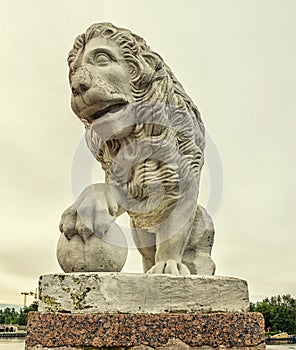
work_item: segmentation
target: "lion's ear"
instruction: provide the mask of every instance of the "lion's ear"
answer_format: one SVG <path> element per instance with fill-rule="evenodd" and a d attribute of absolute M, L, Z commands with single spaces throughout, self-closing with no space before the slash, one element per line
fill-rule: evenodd
<path fill-rule="evenodd" d="M 148 53 L 144 53 L 143 56 L 144 59 L 146 64 L 150 67 L 151 75 L 150 74 L 150 79 L 154 81 L 157 80 L 161 80 L 165 75 L 165 67 L 164 63 L 162 59 L 159 55 L 154 52 L 150 52 Z"/>
<path fill-rule="evenodd" d="M 134 60 L 129 60 L 129 71 L 131 75 L 131 79 L 136 86 L 141 89 L 151 82 L 163 78 L 163 69 L 164 65 L 162 59 L 157 54 L 150 52 L 152 53 L 144 53 L 140 59 Z"/>
<path fill-rule="evenodd" d="M 160 56 L 153 52 L 148 52 L 150 53 L 146 53 L 142 54 L 143 57 L 150 67 L 155 71 L 160 71 L 163 66 L 163 62 Z"/>
<path fill-rule="evenodd" d="M 140 78 L 141 74 L 142 66 L 141 68 L 140 62 L 139 62 L 135 60 L 131 60 L 129 61 L 128 62 L 128 68 L 131 78 L 134 82 L 138 80 Z"/>
<path fill-rule="evenodd" d="M 141 59 L 142 60 L 137 60 L 129 61 L 129 70 L 131 77 L 132 81 L 137 88 L 140 89 L 144 88 L 151 80 L 153 75 L 153 71 L 150 66 L 149 66 L 145 60 Z"/>

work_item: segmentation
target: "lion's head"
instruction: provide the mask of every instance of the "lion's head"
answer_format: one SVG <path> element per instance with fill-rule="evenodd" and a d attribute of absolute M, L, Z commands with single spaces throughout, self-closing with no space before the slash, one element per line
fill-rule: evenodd
<path fill-rule="evenodd" d="M 204 127 L 198 110 L 170 69 L 159 55 L 151 50 L 142 38 L 126 29 L 118 28 L 109 23 L 97 23 L 88 28 L 85 34 L 79 35 L 75 40 L 73 48 L 69 54 L 68 60 L 70 71 L 69 77 L 72 93 L 71 103 L 73 111 L 83 121 L 87 128 L 87 141 L 89 147 L 95 156 L 102 164 L 107 176 L 107 181 L 111 182 L 110 178 L 111 164 L 115 170 L 115 177 L 117 182 L 127 183 L 128 190 L 134 198 L 142 199 L 146 197 L 146 183 L 153 184 L 155 176 L 159 179 L 166 173 L 165 189 L 172 194 L 169 200 L 173 201 L 179 194 L 177 189 L 181 179 L 188 178 L 188 173 L 193 171 L 198 183 L 201 168 L 203 164 L 203 151 L 205 144 Z M 129 156 L 123 153 L 117 158 L 119 151 L 125 146 L 129 146 L 128 154 L 137 154 L 139 158 L 132 166 L 128 167 L 126 161 Z M 170 158 L 175 158 L 181 153 L 180 170 L 177 177 L 173 175 L 176 171 L 166 162 Z M 102 137 L 107 128 L 115 128 L 112 136 Z M 149 147 L 139 145 L 136 141 L 142 141 L 149 138 Z M 120 125 L 127 114 L 127 126 Z M 151 145 L 150 155 L 147 150 Z M 128 173 L 122 169 L 128 168 Z"/>
<path fill-rule="evenodd" d="M 152 51 L 146 43 L 144 39 L 126 29 L 118 28 L 110 23 L 99 23 L 93 25 L 88 28 L 85 34 L 81 34 L 75 39 L 73 47 L 69 54 L 68 58 L 70 83 L 72 86 L 74 111 L 82 120 L 83 118 L 83 105 L 80 110 L 74 105 L 79 103 L 79 98 L 89 90 L 95 89 L 104 91 L 96 91 L 97 95 L 105 92 L 106 96 L 100 96 L 107 105 L 108 92 L 116 96 L 110 96 L 116 106 L 121 103 L 142 102 L 147 102 L 156 101 L 185 111 L 197 120 L 201 133 L 204 134 L 204 130 L 199 111 L 169 68 L 158 54 Z M 98 75 L 95 77 L 92 76 L 94 66 L 100 66 L 109 71 L 115 68 L 110 66 L 116 61 L 126 69 L 124 76 L 118 75 L 109 76 L 112 87 L 106 86 L 106 81 Z M 90 46 L 91 41 L 96 38 L 101 40 L 104 47 L 99 48 L 94 41 L 94 47 Z M 85 57 L 85 50 L 89 44 L 94 57 Z M 87 124 L 97 117 L 94 114 L 93 119 L 86 113 L 89 120 L 84 120 Z M 109 45 L 112 49 L 113 53 L 105 47 Z M 120 103 L 115 103 L 117 98 Z M 124 83 L 120 80 L 125 78 Z M 102 68 L 98 73 L 102 73 Z M 77 89 L 77 84 L 81 87 Z M 75 96 L 79 97 L 75 101 Z M 118 57 L 114 57 L 117 53 Z M 124 84 L 128 83 L 128 87 Z M 123 87 L 122 91 L 119 87 Z"/>

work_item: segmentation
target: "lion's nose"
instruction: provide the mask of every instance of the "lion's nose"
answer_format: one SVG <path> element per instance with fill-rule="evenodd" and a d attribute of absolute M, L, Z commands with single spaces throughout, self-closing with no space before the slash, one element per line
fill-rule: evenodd
<path fill-rule="evenodd" d="M 72 82 L 72 86 L 71 89 L 74 96 L 82 94 L 90 88 L 90 85 L 85 83 L 86 82 L 76 82 L 73 84 Z"/>
<path fill-rule="evenodd" d="M 78 68 L 72 76 L 71 79 L 71 89 L 74 96 L 81 94 L 82 94 L 88 90 L 91 86 L 92 81 L 90 73 L 84 68 Z"/>

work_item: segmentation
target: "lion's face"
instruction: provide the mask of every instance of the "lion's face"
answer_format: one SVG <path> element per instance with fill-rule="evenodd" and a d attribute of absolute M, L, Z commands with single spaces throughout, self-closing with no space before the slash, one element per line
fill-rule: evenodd
<path fill-rule="evenodd" d="M 131 78 L 120 47 L 110 40 L 102 37 L 95 37 L 88 42 L 85 47 L 80 49 L 75 59 L 70 66 L 70 85 L 72 90 L 71 105 L 73 111 L 84 123 L 90 124 L 95 120 L 105 115 L 109 112 L 130 103 L 134 100 L 131 88 Z"/>

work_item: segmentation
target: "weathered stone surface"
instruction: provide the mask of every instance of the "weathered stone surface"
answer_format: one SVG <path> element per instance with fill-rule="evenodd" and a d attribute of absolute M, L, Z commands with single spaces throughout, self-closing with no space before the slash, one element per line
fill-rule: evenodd
<path fill-rule="evenodd" d="M 161 313 L 184 312 L 190 313 L 199 311 L 206 312 L 244 311 L 248 310 L 249 305 L 248 290 L 246 281 L 229 277 L 207 276 L 198 276 L 194 275 L 186 276 L 120 273 L 72 273 L 70 274 L 54 274 L 41 276 L 39 284 L 39 311 L 52 311 L 56 312 L 63 311 L 78 313 L 86 312 L 91 313 Z"/>
<path fill-rule="evenodd" d="M 87 145 L 106 173 L 106 183 L 95 184 L 85 189 L 74 203 L 63 213 L 60 225 L 60 229 L 70 242 L 78 236 L 85 240 L 92 234 L 101 237 L 118 216 L 126 211 L 131 219 L 132 234 L 136 245 L 142 255 L 143 271 L 155 274 L 187 275 L 192 274 L 214 274 L 215 265 L 211 257 L 211 252 L 214 236 L 214 227 L 211 219 L 204 208 L 198 205 L 199 182 L 204 161 L 205 134 L 204 127 L 199 111 L 162 58 L 152 50 L 141 37 L 109 23 L 97 23 L 88 28 L 86 32 L 77 37 L 68 58 L 70 84 L 72 92 L 71 101 L 72 110 L 85 125 Z M 106 255 L 103 259 L 108 259 L 108 252 L 100 251 Z M 85 251 L 85 255 L 91 247 L 87 245 Z"/>
<path fill-rule="evenodd" d="M 119 226 L 113 223 L 103 237 L 99 237 L 92 235 L 83 238 L 79 235 L 73 236 L 70 240 L 62 233 L 58 242 L 57 249 L 57 259 L 64 272 L 117 272 L 121 271 L 126 261 L 128 252 L 126 240 Z"/>
<path fill-rule="evenodd" d="M 200 314 L 160 314 L 156 315 L 140 314 L 76 314 L 31 312 L 29 316 L 26 341 L 26 349 L 33 349 L 38 347 L 59 348 L 79 348 L 86 349 L 90 347 L 96 349 L 132 349 L 143 350 L 154 349 L 171 350 L 208 349 L 230 349 L 264 349 L 264 320 L 262 315 L 258 313 L 222 313 Z"/>

